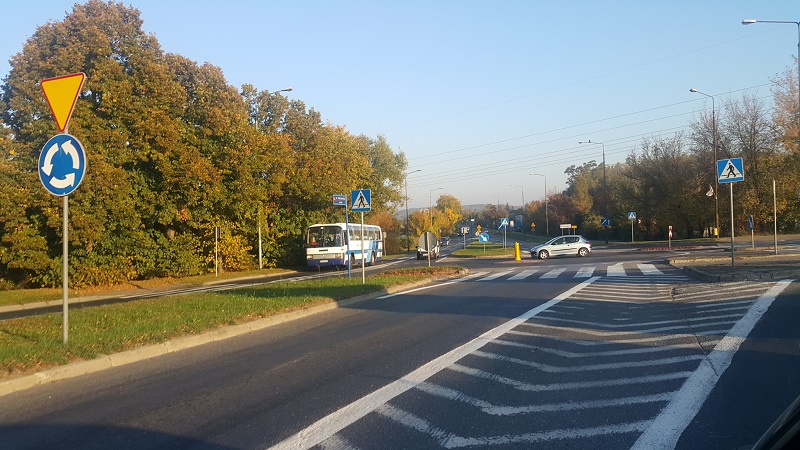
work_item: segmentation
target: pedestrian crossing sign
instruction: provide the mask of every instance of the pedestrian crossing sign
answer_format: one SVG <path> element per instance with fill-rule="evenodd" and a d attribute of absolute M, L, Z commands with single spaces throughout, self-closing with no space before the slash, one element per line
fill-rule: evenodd
<path fill-rule="evenodd" d="M 731 159 L 718 160 L 717 165 L 718 183 L 729 183 L 743 181 L 744 179 L 742 158 L 729 158 Z"/>
<path fill-rule="evenodd" d="M 358 190 L 353 190 L 351 193 L 351 210 L 354 212 L 369 212 L 371 209 L 371 190 L 367 189 L 360 189 Z"/>

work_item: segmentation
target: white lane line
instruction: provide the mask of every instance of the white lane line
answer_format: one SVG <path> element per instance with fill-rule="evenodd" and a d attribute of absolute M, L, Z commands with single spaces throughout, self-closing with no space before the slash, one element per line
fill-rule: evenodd
<path fill-rule="evenodd" d="M 530 270 L 524 270 L 517 274 L 508 279 L 514 281 L 519 280 L 523 280 L 537 272 L 537 269 L 534 269 Z"/>
<path fill-rule="evenodd" d="M 586 278 L 591 277 L 595 269 L 595 267 L 582 267 L 584 268 L 580 268 L 578 272 L 574 275 L 574 278 Z"/>
<path fill-rule="evenodd" d="M 483 275 L 487 272 L 477 272 L 458 279 L 446 282 L 425 286 L 418 288 L 408 290 L 397 293 L 376 297 L 376 299 L 385 299 L 420 291 L 438 287 L 444 286 L 461 282 Z"/>
<path fill-rule="evenodd" d="M 643 367 L 662 366 L 660 365 L 683 363 L 705 359 L 703 355 L 691 355 L 640 361 L 635 361 L 585 365 L 581 366 L 558 366 L 540 363 L 493 353 L 476 350 L 471 355 L 486 358 L 528 366 L 549 373 L 570 373 L 588 371 L 613 370 L 624 368 Z"/>
<path fill-rule="evenodd" d="M 637 266 L 642 273 L 647 276 L 658 275 L 663 275 L 665 274 L 658 269 L 652 264 L 638 264 Z"/>
<path fill-rule="evenodd" d="M 385 405 L 376 410 L 377 413 L 402 425 L 430 436 L 442 447 L 448 449 L 467 447 L 482 448 L 515 444 L 532 444 L 556 440 L 585 439 L 604 435 L 625 434 L 642 431 L 650 425 L 650 421 L 643 421 L 586 428 L 560 429 L 539 432 L 511 435 L 476 437 L 466 437 L 453 434 L 434 426 L 426 420 L 409 412 L 391 405 Z"/>
<path fill-rule="evenodd" d="M 437 373 L 484 346 L 490 342 L 545 310 L 567 298 L 597 280 L 599 277 L 593 277 L 577 285 L 558 296 L 493 329 L 429 362 L 401 378 L 382 387 L 323 418 L 274 446 L 273 449 L 286 449 L 309 448 L 317 445 L 346 427 L 354 423 L 399 395 L 415 387 Z"/>
<path fill-rule="evenodd" d="M 624 378 L 618 378 L 595 381 L 581 382 L 571 382 L 548 384 L 533 384 L 505 377 L 485 371 L 464 366 L 460 364 L 454 364 L 448 369 L 471 376 L 488 380 L 509 386 L 522 391 L 540 392 L 572 390 L 577 389 L 593 389 L 601 387 L 622 386 L 626 386 L 632 384 L 641 384 L 660 383 L 664 381 L 676 380 L 688 378 L 692 372 L 690 371 L 684 371 L 648 376 Z"/>
<path fill-rule="evenodd" d="M 667 320 L 647 322 L 616 324 L 611 324 L 603 322 L 584 321 L 580 320 L 549 316 L 545 317 L 540 317 L 541 320 L 567 322 L 575 324 L 584 325 L 599 328 L 610 329 L 639 328 L 637 327 L 677 324 L 681 324 L 687 322 L 697 322 L 714 320 L 739 318 L 742 314 L 724 314 L 726 315 L 707 316 L 688 318 L 683 318 Z"/>
<path fill-rule="evenodd" d="M 727 335 L 723 338 L 683 385 L 676 395 L 674 400 L 669 403 L 656 418 L 648 429 L 641 435 L 632 448 L 636 450 L 647 450 L 657 448 L 674 448 L 680 436 L 697 414 L 710 393 L 730 364 L 741 344 L 780 293 L 790 284 L 792 280 L 784 280 L 777 283 L 757 300 L 744 317 L 735 324 Z"/>
<path fill-rule="evenodd" d="M 504 416 L 544 412 L 570 411 L 584 409 L 600 408 L 638 404 L 669 401 L 675 393 L 670 392 L 647 395 L 598 400 L 572 401 L 561 403 L 538 404 L 518 406 L 494 405 L 484 400 L 470 396 L 460 391 L 439 385 L 424 382 L 417 385 L 418 390 L 443 399 L 460 402 L 479 408 L 486 414 Z"/>
<path fill-rule="evenodd" d="M 623 263 L 619 263 L 617 264 L 608 266 L 607 269 L 607 276 L 611 277 L 614 276 L 626 276 L 626 273 L 623 267 Z"/>
<path fill-rule="evenodd" d="M 649 347 L 620 350 L 614 350 L 594 352 L 575 352 L 544 347 L 499 339 L 492 342 L 495 344 L 532 350 L 552 354 L 566 358 L 578 358 L 608 356 L 619 356 L 639 354 L 647 354 L 674 350 L 679 349 L 698 349 L 697 342 L 678 343 L 666 346 Z"/>
<path fill-rule="evenodd" d="M 561 269 L 554 269 L 540 276 L 542 277 L 539 278 L 544 279 L 556 278 L 567 269 L 563 268 L 559 268 Z"/>
<path fill-rule="evenodd" d="M 491 281 L 497 279 L 501 277 L 509 274 L 512 273 L 512 270 L 506 270 L 508 271 L 504 271 L 493 273 L 493 274 L 478 280 L 476 281 Z"/>

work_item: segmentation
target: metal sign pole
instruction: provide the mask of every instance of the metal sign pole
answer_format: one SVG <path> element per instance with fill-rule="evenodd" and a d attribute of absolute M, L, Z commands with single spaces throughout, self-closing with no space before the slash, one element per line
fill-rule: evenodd
<path fill-rule="evenodd" d="M 735 228 L 734 223 L 734 218 L 733 187 L 733 183 L 729 183 L 730 187 L 730 202 L 731 224 L 731 265 L 732 269 L 735 269 L 735 264 L 734 231 Z"/>
<path fill-rule="evenodd" d="M 68 194 L 63 197 L 63 265 L 62 269 L 63 297 L 63 343 L 67 345 L 68 339 L 68 331 L 69 327 L 68 312 L 68 283 L 69 285 L 68 264 Z"/>
<path fill-rule="evenodd" d="M 365 284 L 365 257 L 364 234 L 364 214 L 365 213 L 361 212 L 361 251 L 362 259 L 361 257 L 362 280 L 362 284 Z"/>
<path fill-rule="evenodd" d="M 348 278 L 351 278 L 351 259 L 349 241 L 350 240 L 349 231 L 349 214 L 348 212 L 349 208 L 347 204 L 345 204 L 346 222 L 345 221 L 346 245 L 346 251 L 345 255 L 347 259 Z"/>
<path fill-rule="evenodd" d="M 773 178 L 773 202 L 774 224 L 774 252 L 776 256 L 778 254 L 777 233 L 777 218 L 776 195 L 776 182 Z"/>

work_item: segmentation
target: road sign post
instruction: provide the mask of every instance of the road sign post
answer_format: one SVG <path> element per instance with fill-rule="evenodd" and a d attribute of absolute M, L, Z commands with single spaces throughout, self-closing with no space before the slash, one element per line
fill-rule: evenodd
<path fill-rule="evenodd" d="M 63 211 L 62 257 L 63 323 L 63 343 L 67 344 L 69 327 L 68 312 L 68 290 L 69 280 L 68 267 L 68 197 L 78 186 L 82 180 L 86 169 L 86 155 L 78 140 L 68 134 L 68 124 L 85 78 L 85 73 L 77 73 L 43 80 L 40 85 L 61 134 L 49 139 L 42 151 L 39 162 L 39 175 L 43 185 L 51 194 L 62 197 Z"/>
<path fill-rule="evenodd" d="M 364 218 L 363 213 L 371 211 L 371 190 L 367 189 L 360 189 L 351 191 L 352 211 L 361 213 L 361 257 L 362 279 L 362 284 L 365 284 L 365 264 L 366 260 L 365 256 L 364 239 Z"/>
<path fill-rule="evenodd" d="M 743 181 L 744 177 L 743 162 L 742 158 L 731 158 L 717 161 L 717 167 L 718 183 L 723 184 L 728 183 L 730 187 L 730 203 L 731 225 L 731 267 L 735 270 L 735 249 L 734 245 L 735 239 L 734 209 L 733 194 L 733 183 Z"/>
<path fill-rule="evenodd" d="M 632 211 L 628 213 L 628 220 L 631 221 L 631 241 L 633 244 L 634 240 L 634 224 L 637 219 L 637 215 L 636 212 Z"/>
<path fill-rule="evenodd" d="M 345 257 L 347 260 L 348 278 L 351 278 L 351 262 L 349 242 L 349 217 L 348 210 L 349 210 L 346 197 L 345 195 L 337 194 L 333 194 L 333 205 L 338 206 L 345 206 L 345 238 L 346 248 Z"/>

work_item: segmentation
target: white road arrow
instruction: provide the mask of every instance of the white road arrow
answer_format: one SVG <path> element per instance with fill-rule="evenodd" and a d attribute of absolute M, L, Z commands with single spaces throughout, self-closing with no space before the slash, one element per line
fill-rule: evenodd
<path fill-rule="evenodd" d="M 69 173 L 71 174 L 66 174 L 63 180 L 55 177 L 51 178 L 49 183 L 54 187 L 59 189 L 63 189 L 74 185 L 75 177 L 75 173 Z"/>
<path fill-rule="evenodd" d="M 62 148 L 66 154 L 72 158 L 72 165 L 73 169 L 78 170 L 80 167 L 80 162 L 78 152 L 76 148 L 72 144 L 72 140 L 68 140 L 62 144 Z"/>
<path fill-rule="evenodd" d="M 59 149 L 57 143 L 54 143 L 47 151 L 45 156 L 44 163 L 41 168 L 44 173 L 49 176 L 53 168 L 52 160 L 55 154 Z"/>

